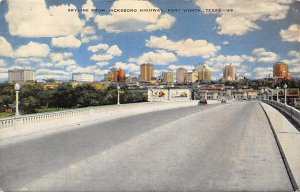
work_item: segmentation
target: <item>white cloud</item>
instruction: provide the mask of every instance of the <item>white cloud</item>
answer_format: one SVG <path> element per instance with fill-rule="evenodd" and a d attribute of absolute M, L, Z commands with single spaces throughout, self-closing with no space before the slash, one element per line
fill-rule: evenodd
<path fill-rule="evenodd" d="M 90 46 L 89 45 L 88 50 L 94 53 L 99 51 L 100 50 L 107 50 L 109 47 L 109 45 L 105 44 L 99 44 L 94 46 Z"/>
<path fill-rule="evenodd" d="M 109 65 L 109 62 L 98 62 L 95 64 L 99 67 L 103 67 Z"/>
<path fill-rule="evenodd" d="M 54 37 L 71 35 L 75 35 L 79 33 L 82 29 L 85 22 L 82 20 L 80 20 L 78 12 L 69 12 L 68 9 L 76 9 L 76 6 L 69 4 L 71 5 L 50 6 L 48 9 L 45 0 L 27 0 L 25 1 L 15 0 L 8 1 L 8 12 L 5 17 L 8 24 L 10 34 L 15 36 L 28 37 Z"/>
<path fill-rule="evenodd" d="M 283 41 L 294 42 L 299 42 L 300 44 L 300 25 L 298 24 L 294 24 L 290 26 L 289 27 L 287 30 L 281 30 L 280 33 L 281 36 Z"/>
<path fill-rule="evenodd" d="M 274 62 L 278 61 L 279 57 L 276 53 L 267 51 L 263 48 L 257 48 L 253 50 L 252 54 L 256 56 L 258 62 L 265 62 L 269 63 L 270 62 Z"/>
<path fill-rule="evenodd" d="M 91 9 L 95 9 L 95 7 L 93 1 L 94 0 L 87 0 L 86 5 L 85 3 L 82 7 L 82 9 L 87 9 L 88 11 L 86 12 L 85 10 L 83 13 L 87 21 L 91 19 L 94 15 L 94 12 L 91 11 Z"/>
<path fill-rule="evenodd" d="M 149 40 L 146 41 L 146 46 L 151 48 L 155 48 L 164 49 L 169 51 L 173 51 L 180 56 L 188 57 L 195 56 L 203 56 L 205 57 L 214 56 L 216 53 L 220 48 L 219 46 L 216 46 L 211 43 L 209 43 L 205 40 L 197 40 L 189 39 L 177 41 L 172 41 L 167 38 L 167 36 L 158 37 L 154 36 L 151 36 Z"/>
<path fill-rule="evenodd" d="M 181 67 L 187 69 L 189 71 L 193 70 L 195 67 L 190 65 L 170 65 L 168 68 L 173 71 L 176 70 L 176 69 Z"/>
<path fill-rule="evenodd" d="M 119 0 L 114 2 L 111 8 L 112 10 L 117 9 L 136 9 L 138 12 L 113 12 L 109 15 L 99 15 L 95 17 L 95 21 L 98 25 L 98 28 L 106 30 L 108 32 L 120 33 L 121 32 L 147 31 L 152 31 L 165 29 L 169 29 L 174 23 L 176 19 L 168 14 L 162 14 L 159 12 L 140 12 L 140 9 L 159 9 L 147 1 L 133 0 L 127 1 L 129 0 Z"/>
<path fill-rule="evenodd" d="M 114 45 L 110 47 L 107 51 L 107 53 L 113 56 L 121 56 L 122 54 L 122 52 L 117 45 Z"/>
<path fill-rule="evenodd" d="M 8 73 L 6 72 L 4 73 L 0 73 L 0 79 L 7 79 L 8 77 Z M 7 69 L 6 70 L 7 72 Z"/>
<path fill-rule="evenodd" d="M 57 70 L 42 68 L 36 70 L 36 76 L 38 80 L 49 79 L 64 80 L 66 80 L 70 79 L 70 73 L 63 70 Z"/>
<path fill-rule="evenodd" d="M 129 72 L 129 73 L 133 73 L 135 74 L 139 73 L 140 69 L 140 66 L 136 64 L 132 63 L 129 63 L 117 62 L 114 67 L 123 69 Z"/>
<path fill-rule="evenodd" d="M 36 72 L 38 75 L 45 74 L 60 75 L 69 75 L 69 73 L 63 70 L 55 70 L 51 69 L 39 68 L 41 69 L 37 69 Z"/>
<path fill-rule="evenodd" d="M 51 53 L 50 56 L 51 61 L 55 63 L 63 60 L 68 59 L 73 56 L 73 53 L 67 52 L 63 52 L 65 53 Z"/>
<path fill-rule="evenodd" d="M 48 56 L 50 50 L 48 45 L 46 44 L 42 44 L 30 41 L 27 45 L 23 45 L 19 47 L 15 50 L 15 57 L 26 57 L 24 58 L 33 57 L 44 57 Z"/>
<path fill-rule="evenodd" d="M 229 43 L 229 41 L 225 41 L 221 44 L 226 45 L 230 44 Z"/>
<path fill-rule="evenodd" d="M 137 58 L 131 58 L 130 57 L 129 62 L 139 63 L 137 64 L 149 63 L 155 65 L 166 65 L 171 63 L 177 61 L 177 59 L 176 55 L 170 52 L 167 52 L 163 50 L 158 50 L 155 52 L 149 52 L 145 53 L 141 56 Z"/>
<path fill-rule="evenodd" d="M 29 57 L 27 58 L 21 58 L 15 59 L 15 63 L 18 64 L 23 64 L 27 65 L 29 64 L 42 62 L 42 59 L 40 58 Z"/>
<path fill-rule="evenodd" d="M 71 35 L 64 37 L 52 38 L 52 46 L 62 48 L 77 48 L 81 46 L 81 41 L 76 38 L 72 35 Z"/>
<path fill-rule="evenodd" d="M 43 67 L 54 67 L 54 64 L 52 63 L 42 63 L 38 66 Z"/>
<path fill-rule="evenodd" d="M 101 62 L 105 61 L 109 61 L 109 60 L 113 59 L 113 56 L 109 54 L 94 54 L 90 59 L 93 61 Z"/>
<path fill-rule="evenodd" d="M 287 63 L 289 67 L 289 71 L 291 72 L 293 77 L 300 77 L 300 53 L 296 51 L 292 51 L 288 52 L 289 59 L 285 60 L 282 61 L 286 63 Z"/>
<path fill-rule="evenodd" d="M 92 73 L 96 75 L 103 75 L 107 73 L 109 71 L 107 70 L 102 70 L 97 66 L 95 65 L 91 66 L 83 67 L 76 65 L 74 65 L 69 67 L 68 66 L 67 71 L 69 71 L 71 73 Z"/>
<path fill-rule="evenodd" d="M 99 40 L 100 38 L 99 36 L 95 35 L 96 33 L 94 27 L 90 26 L 86 26 L 83 30 L 80 35 L 81 39 L 81 42 L 84 43 L 89 43 L 91 41 Z"/>
<path fill-rule="evenodd" d="M 93 46 L 89 46 L 88 49 L 90 51 L 97 54 L 92 55 L 90 59 L 94 61 L 102 62 L 104 61 L 108 61 L 112 59 L 117 56 L 121 56 L 122 55 L 122 51 L 120 49 L 117 45 L 114 45 L 110 46 L 106 44 L 100 44 Z M 100 52 L 102 53 L 97 53 Z"/>
<path fill-rule="evenodd" d="M 62 60 L 55 64 L 55 67 L 64 67 L 69 66 L 76 65 L 76 61 L 71 59 L 67 59 L 69 60 Z"/>
<path fill-rule="evenodd" d="M 258 67 L 253 70 L 253 71 L 255 78 L 260 79 L 265 78 L 272 77 L 273 72 L 273 68 L 271 67 L 264 68 L 262 67 Z"/>
<path fill-rule="evenodd" d="M 6 66 L 6 64 L 4 60 L 2 59 L 0 59 L 0 67 L 2 67 Z"/>
<path fill-rule="evenodd" d="M 13 50 L 11 45 L 4 37 L 0 36 L 0 56 L 7 57 L 13 57 Z"/>
<path fill-rule="evenodd" d="M 219 34 L 232 35 L 243 35 L 250 31 L 256 30 L 261 28 L 255 22 L 259 21 L 278 20 L 286 18 L 289 9 L 289 5 L 295 1 L 291 0 L 261 0 L 258 2 L 254 0 L 244 1 L 235 1 L 213 0 L 208 1 L 206 0 L 196 0 L 196 4 L 202 9 L 222 8 L 223 9 L 233 9 L 233 12 L 223 12 L 216 17 L 216 23 L 218 24 Z"/>

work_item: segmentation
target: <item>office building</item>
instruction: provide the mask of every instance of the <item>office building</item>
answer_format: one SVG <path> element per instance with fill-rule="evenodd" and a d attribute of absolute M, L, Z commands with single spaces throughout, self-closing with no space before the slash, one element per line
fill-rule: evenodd
<path fill-rule="evenodd" d="M 187 73 L 187 69 L 186 69 L 182 67 L 178 68 L 176 70 L 176 82 L 179 84 L 183 84 L 185 81 L 185 77 Z"/>
<path fill-rule="evenodd" d="M 191 72 L 186 73 L 185 78 L 185 82 L 188 83 L 193 83 L 197 81 L 198 79 L 198 72 L 195 70 L 194 70 Z"/>
<path fill-rule="evenodd" d="M 72 76 L 72 81 L 81 82 L 93 82 L 94 80 L 94 74 L 88 73 L 73 73 Z"/>
<path fill-rule="evenodd" d="M 36 81 L 36 79 L 35 72 L 31 69 L 9 69 L 8 72 L 8 81 L 12 83 L 13 82 L 29 82 Z"/>
<path fill-rule="evenodd" d="M 121 69 L 119 69 L 118 72 L 117 81 L 120 82 L 125 82 L 126 76 L 125 70 Z"/>
<path fill-rule="evenodd" d="M 290 80 L 292 78 L 291 74 L 288 69 L 288 65 L 287 64 L 282 62 L 277 62 L 279 63 L 274 64 L 273 69 L 273 77 L 277 79 L 285 79 Z"/>
<path fill-rule="evenodd" d="M 140 67 L 141 82 L 150 82 L 154 76 L 154 68 L 152 64 L 142 64 Z"/>
<path fill-rule="evenodd" d="M 209 66 L 205 65 L 197 65 L 196 64 L 195 69 L 198 73 L 198 80 L 201 81 L 211 81 L 212 77 L 211 69 L 207 67 Z"/>
<path fill-rule="evenodd" d="M 162 72 L 162 82 L 169 83 L 173 83 L 174 81 L 174 76 L 173 72 Z"/>
<path fill-rule="evenodd" d="M 225 65 L 224 67 L 223 76 L 224 80 L 228 81 L 232 81 L 236 80 L 236 71 L 235 67 L 231 64 L 229 65 Z"/>

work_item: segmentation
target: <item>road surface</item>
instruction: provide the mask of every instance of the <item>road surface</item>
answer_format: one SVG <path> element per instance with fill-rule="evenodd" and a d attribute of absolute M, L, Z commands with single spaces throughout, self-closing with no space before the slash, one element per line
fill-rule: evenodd
<path fill-rule="evenodd" d="M 196 191 L 292 191 L 292 187 L 269 124 L 263 111 L 258 102 L 244 102 L 236 103 L 188 107 L 141 114 L 106 122 L 98 123 L 80 128 L 57 133 L 0 147 L 0 187 L 5 191 Z"/>

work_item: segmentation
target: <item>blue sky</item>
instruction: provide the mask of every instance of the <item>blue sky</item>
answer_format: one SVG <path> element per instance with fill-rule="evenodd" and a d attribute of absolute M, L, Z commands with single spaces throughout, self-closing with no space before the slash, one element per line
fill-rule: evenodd
<path fill-rule="evenodd" d="M 229 1 L 223 0 L 151 0 L 147 1 L 137 0 L 120 0 L 116 1 L 98 0 L 63 1 L 59 0 L 22 0 L 2 0 L 0 7 L 0 81 L 7 81 L 7 68 L 35 68 L 38 80 L 53 78 L 63 80 L 70 80 L 72 72 L 83 72 L 94 73 L 97 80 L 101 80 L 105 74 L 113 67 L 123 68 L 132 76 L 139 76 L 139 65 L 145 62 L 155 64 L 155 74 L 159 75 L 163 71 L 173 71 L 182 65 L 191 71 L 196 64 L 206 64 L 212 69 L 214 79 L 222 78 L 223 65 L 232 63 L 236 66 L 238 76 L 252 79 L 268 77 L 272 72 L 272 65 L 280 60 L 287 63 L 294 77 L 300 77 L 300 0 L 250 0 L 246 2 L 238 0 Z M 141 12 L 140 9 L 154 10 L 158 9 L 162 12 Z M 104 9 L 104 12 L 93 12 L 92 9 Z M 124 12 L 124 9 L 133 9 L 137 12 Z M 197 10 L 194 12 L 185 13 L 184 9 Z M 77 12 L 83 8 L 89 12 Z M 107 12 L 111 8 L 116 12 Z M 222 9 L 216 12 L 211 9 Z"/>

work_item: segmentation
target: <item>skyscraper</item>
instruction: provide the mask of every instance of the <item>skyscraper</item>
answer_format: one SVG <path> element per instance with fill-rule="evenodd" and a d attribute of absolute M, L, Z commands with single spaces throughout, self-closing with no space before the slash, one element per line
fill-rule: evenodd
<path fill-rule="evenodd" d="M 282 62 L 277 62 L 279 63 L 274 64 L 273 69 L 273 77 L 275 78 L 282 79 L 286 79 L 290 80 L 292 76 L 291 77 L 291 73 L 288 70 L 288 66 L 287 64 Z"/>
<path fill-rule="evenodd" d="M 173 83 L 174 82 L 173 77 L 174 79 L 174 75 L 173 72 L 162 72 L 162 78 L 163 82 L 169 83 Z"/>
<path fill-rule="evenodd" d="M 143 82 L 150 82 L 154 75 L 154 68 L 152 64 L 142 64 L 140 68 L 141 80 Z"/>
<path fill-rule="evenodd" d="M 228 81 L 232 81 L 236 80 L 236 71 L 235 67 L 231 64 L 229 65 L 225 65 L 224 67 L 223 76 L 224 80 Z"/>
<path fill-rule="evenodd" d="M 185 81 L 185 77 L 187 73 L 187 69 L 186 69 L 182 67 L 178 68 L 176 70 L 176 80 L 178 84 L 183 84 Z"/>
<path fill-rule="evenodd" d="M 121 69 L 120 69 L 118 71 L 117 81 L 120 82 L 125 82 L 126 75 L 125 70 Z"/>
<path fill-rule="evenodd" d="M 206 65 L 197 65 L 196 64 L 195 69 L 198 73 L 198 80 L 201 81 L 211 81 L 212 78 L 211 73 L 211 69 L 207 67 L 209 66 Z"/>
<path fill-rule="evenodd" d="M 8 71 L 8 81 L 11 82 L 28 82 L 35 81 L 36 79 L 35 72 L 31 69 L 11 69 L 9 70 Z"/>

